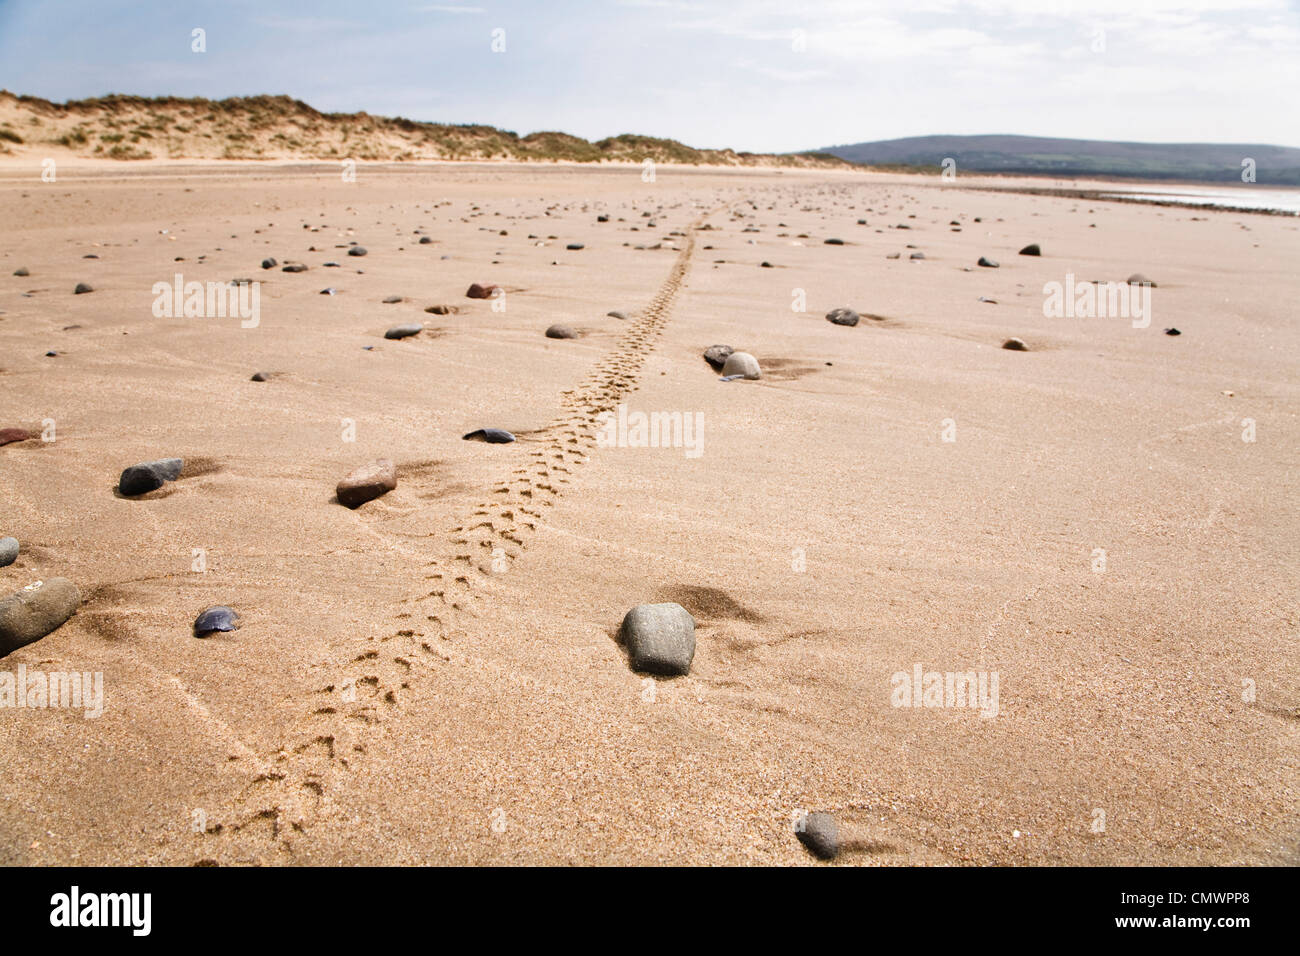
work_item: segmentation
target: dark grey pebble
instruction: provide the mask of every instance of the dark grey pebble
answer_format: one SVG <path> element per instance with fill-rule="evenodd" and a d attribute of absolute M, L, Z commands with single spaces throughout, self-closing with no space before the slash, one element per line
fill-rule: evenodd
<path fill-rule="evenodd" d="M 321 290 L 319 294 L 330 295 L 336 295 L 338 290 L 333 287 L 328 287 Z"/>
<path fill-rule="evenodd" d="M 0 538 L 0 567 L 5 567 L 14 563 L 19 555 L 20 549 L 19 542 L 13 537 Z"/>
<path fill-rule="evenodd" d="M 827 860 L 833 859 L 839 854 L 841 847 L 837 822 L 832 814 L 821 812 L 813 812 L 807 814 L 796 826 L 796 835 L 800 842 L 812 853 L 820 859 Z"/>
<path fill-rule="evenodd" d="M 423 331 L 423 325 L 418 323 L 410 323 L 393 327 L 387 330 L 385 334 L 385 339 L 400 339 L 416 335 Z"/>
<path fill-rule="evenodd" d="M 206 609 L 199 614 L 194 623 L 193 628 L 196 637 L 201 637 L 214 632 L 230 632 L 238 629 L 240 616 L 232 608 L 225 606 L 214 606 Z"/>
<path fill-rule="evenodd" d="M 16 270 L 13 273 L 14 276 L 25 277 L 30 275 L 29 270 L 25 267 L 21 267 Z"/>
<path fill-rule="evenodd" d="M 123 471 L 119 480 L 119 492 L 125 496 L 137 496 L 155 490 L 168 481 L 175 481 L 179 477 L 183 467 L 183 460 L 179 458 L 170 458 L 133 465 Z"/>
<path fill-rule="evenodd" d="M 359 257 L 367 255 L 367 251 L 364 247 L 358 246 L 349 247 L 347 254 L 350 256 Z"/>
<path fill-rule="evenodd" d="M 403 302 L 403 297 L 398 295 L 393 295 L 384 298 L 381 304 L 393 304 Z"/>
<path fill-rule="evenodd" d="M 996 268 L 1000 267 L 998 263 L 985 257 L 980 257 L 976 264 L 983 267 Z"/>
<path fill-rule="evenodd" d="M 1164 334 L 1174 336 L 1181 335 L 1181 331 L 1175 327 L 1164 328 Z"/>
<path fill-rule="evenodd" d="M 627 320 L 627 315 L 621 311 L 613 310 L 606 313 L 607 317 L 609 317 L 621 320 Z"/>
<path fill-rule="evenodd" d="M 261 266 L 264 270 L 274 268 L 278 264 L 276 259 L 269 257 L 261 261 Z"/>
<path fill-rule="evenodd" d="M 572 251 L 581 250 L 585 248 L 584 244 L 580 243 L 571 243 L 566 245 L 566 249 Z"/>
<path fill-rule="evenodd" d="M 429 236 L 424 236 L 419 239 L 419 244 L 431 244 L 433 240 Z"/>
<path fill-rule="evenodd" d="M 84 283 L 78 283 L 74 289 L 74 294 L 86 294 L 94 291 L 91 285 Z"/>
<path fill-rule="evenodd" d="M 577 337 L 577 333 L 570 327 L 560 324 L 556 324 L 547 328 L 545 332 L 545 337 L 556 339 L 569 339 Z"/>
<path fill-rule="evenodd" d="M 703 355 L 704 359 L 716 370 L 721 370 L 725 363 L 727 358 L 735 351 L 734 348 L 728 345 L 713 345 L 706 349 Z"/>
<path fill-rule="evenodd" d="M 842 307 L 831 310 L 825 315 L 826 319 L 833 324 L 845 326 L 856 326 L 860 320 L 860 315 L 850 308 Z"/>
<path fill-rule="evenodd" d="M 688 674 L 696 647 L 694 618 L 677 603 L 640 604 L 627 612 L 620 628 L 620 640 L 627 649 L 632 670 L 671 676 Z"/>
<path fill-rule="evenodd" d="M 1006 340 L 1001 347 L 1006 350 L 1023 351 L 1028 351 L 1028 347 L 1021 339 L 1012 337 Z"/>
<path fill-rule="evenodd" d="M 760 267 L 767 268 L 773 268 L 773 264 L 767 261 L 760 262 Z"/>
<path fill-rule="evenodd" d="M 922 260 L 926 258 L 923 252 L 918 251 L 910 254 L 908 259 L 917 260 Z"/>
<path fill-rule="evenodd" d="M 507 431 L 494 428 L 483 428 L 471 432 L 463 436 L 463 440 L 470 440 L 491 443 L 508 443 L 516 441 L 515 436 Z"/>
<path fill-rule="evenodd" d="M 308 268 L 305 264 L 297 263 L 287 265 L 282 268 L 282 272 L 289 273 L 299 273 L 307 271 Z"/>
<path fill-rule="evenodd" d="M 1038 244 L 1034 243 L 1026 246 L 1019 251 L 1019 255 L 1030 256 L 1041 256 L 1041 250 Z"/>
<path fill-rule="evenodd" d="M 824 240 L 824 244 L 829 245 L 844 245 L 844 240 L 837 238 L 828 238 Z"/>

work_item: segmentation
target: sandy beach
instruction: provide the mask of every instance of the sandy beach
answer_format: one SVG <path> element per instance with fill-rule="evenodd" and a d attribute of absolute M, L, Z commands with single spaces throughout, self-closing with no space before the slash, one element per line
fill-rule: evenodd
<path fill-rule="evenodd" d="M 1300 219 L 983 191 L 929 177 L 830 171 L 659 167 L 651 183 L 636 165 L 360 164 L 350 183 L 335 164 L 61 162 L 54 183 L 25 161 L 0 162 L 0 423 L 37 436 L 0 447 L 0 533 L 22 543 L 17 562 L 0 570 L 0 593 L 63 576 L 81 590 L 78 612 L 55 632 L 0 659 L 0 671 L 102 673 L 103 711 L 12 706 L 0 712 L 0 864 L 817 864 L 792 831 L 804 811 L 833 813 L 845 845 L 835 865 L 1106 864 L 1297 864 L 1300 748 L 1298 263 Z M 655 678 L 630 669 L 618 626 L 632 606 L 676 602 L 695 618 L 697 646 L 688 676 Z M 1045 283 L 1125 282 L 1135 272 L 1153 279 L 1146 325 L 1116 316 L 1044 315 Z M 257 282 L 257 317 L 158 315 L 156 284 Z M 985 706 L 899 706 L 899 674 L 987 674 L 997 690 Z M 620 410 L 692 421 L 692 448 L 603 442 L 600 416 Z M 396 463 L 397 488 L 353 510 L 334 499 L 341 478 L 376 458 Z M 185 460 L 180 478 L 137 498 L 117 492 L 123 468 L 171 456 Z M 753 354 L 763 377 L 723 382 L 701 355 L 715 343 Z M 240 629 L 196 639 L 190 625 L 211 604 L 238 610 Z M 515 443 L 463 441 L 478 428 L 508 429 Z M 501 285 L 501 299 L 468 299 L 471 283 Z M 862 314 L 856 327 L 826 321 L 841 306 Z M 425 325 L 411 338 L 384 338 L 404 322 Z"/>

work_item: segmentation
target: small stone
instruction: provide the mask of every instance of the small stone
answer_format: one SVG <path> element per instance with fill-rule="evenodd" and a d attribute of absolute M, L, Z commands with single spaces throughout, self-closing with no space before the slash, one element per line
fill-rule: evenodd
<path fill-rule="evenodd" d="M 466 297 L 477 299 L 487 299 L 492 297 L 501 288 L 493 284 L 487 284 L 473 283 L 469 287 L 466 293 Z"/>
<path fill-rule="evenodd" d="M 328 295 L 332 296 L 337 294 L 337 289 L 333 287 L 328 287 L 321 290 L 319 294 Z"/>
<path fill-rule="evenodd" d="M 16 442 L 27 441 L 34 437 L 32 433 L 25 429 L 14 427 L 0 428 L 0 446 Z"/>
<path fill-rule="evenodd" d="M 922 260 L 926 258 L 924 252 L 917 251 L 913 252 L 909 255 L 909 259 L 914 260 Z"/>
<path fill-rule="evenodd" d="M 1157 284 L 1141 273 L 1134 273 L 1126 280 L 1128 284 L 1145 285 L 1155 288 Z"/>
<path fill-rule="evenodd" d="M 570 243 L 566 245 L 566 250 L 575 251 L 581 250 L 585 248 L 584 244 L 580 243 Z"/>
<path fill-rule="evenodd" d="M 689 671 L 695 650 L 695 621 L 683 607 L 675 603 L 639 604 L 626 614 L 621 626 L 620 637 L 628 652 L 630 666 L 634 671 L 668 675 L 686 675 Z"/>
<path fill-rule="evenodd" d="M 1037 243 L 1027 245 L 1019 251 L 1018 255 L 1029 256 L 1041 256 L 1041 249 Z"/>
<path fill-rule="evenodd" d="M 989 259 L 985 257 L 980 257 L 977 263 L 979 266 L 991 268 L 998 268 L 999 264 L 995 261 Z"/>
<path fill-rule="evenodd" d="M 493 428 L 482 428 L 463 435 L 463 440 L 478 441 L 489 443 L 510 443 L 516 440 L 513 434 L 505 430 Z"/>
<path fill-rule="evenodd" d="M 264 372 L 257 372 L 249 379 L 254 382 L 266 382 L 270 380 L 272 373 Z"/>
<path fill-rule="evenodd" d="M 713 345 L 706 349 L 703 355 L 704 359 L 716 370 L 721 371 L 729 357 L 735 352 L 734 348 L 728 345 Z"/>
<path fill-rule="evenodd" d="M 94 292 L 93 287 L 86 283 L 78 283 L 74 289 L 74 294 L 84 294 Z"/>
<path fill-rule="evenodd" d="M 168 481 L 175 481 L 180 475 L 183 465 L 183 460 L 179 458 L 171 458 L 137 464 L 129 467 L 122 472 L 119 481 L 119 492 L 125 496 L 136 496 L 156 490 Z"/>
<path fill-rule="evenodd" d="M 984 296 L 980 296 L 977 301 L 988 304 L 997 304 L 997 300 Z"/>
<path fill-rule="evenodd" d="M 603 214 L 597 216 L 597 222 L 608 222 L 610 218 L 608 214 Z"/>
<path fill-rule="evenodd" d="M 411 323 L 395 326 L 387 330 L 384 337 L 387 339 L 400 339 L 416 335 L 423 331 L 423 325 L 418 323 Z"/>
<path fill-rule="evenodd" d="M 14 276 L 25 277 L 30 275 L 29 270 L 25 267 L 21 267 L 16 270 L 13 273 Z"/>
<path fill-rule="evenodd" d="M 355 257 L 367 256 L 368 252 L 364 247 L 358 246 L 353 246 L 347 250 L 347 255 Z"/>
<path fill-rule="evenodd" d="M 282 267 L 282 272 L 289 273 L 299 273 L 307 271 L 308 267 L 304 264 L 298 263 L 294 263 Z"/>
<path fill-rule="evenodd" d="M 1166 335 L 1175 336 L 1181 335 L 1181 331 L 1175 327 L 1169 327 L 1164 329 L 1164 332 Z"/>
<path fill-rule="evenodd" d="M 424 308 L 424 312 L 428 313 L 442 315 L 452 314 L 456 312 L 458 308 L 450 305 L 440 304 Z"/>
<path fill-rule="evenodd" d="M 571 327 L 560 324 L 555 324 L 547 328 L 545 332 L 545 337 L 556 339 L 569 339 L 577 337 L 577 333 Z"/>
<path fill-rule="evenodd" d="M 227 606 L 212 606 L 201 612 L 196 619 L 193 625 L 193 629 L 195 637 L 202 637 L 214 632 L 230 632 L 238 629 L 240 616 L 234 610 Z"/>
<path fill-rule="evenodd" d="M 19 541 L 12 537 L 0 538 L 0 567 L 5 567 L 14 563 L 19 555 L 20 549 Z"/>
<path fill-rule="evenodd" d="M 760 267 L 765 268 L 774 268 L 773 264 L 767 261 L 760 262 Z"/>
<path fill-rule="evenodd" d="M 1006 340 L 1001 346 L 1003 349 L 1017 351 L 1028 351 L 1028 347 L 1021 339 L 1013 337 Z"/>
<path fill-rule="evenodd" d="M 860 315 L 848 307 L 841 307 L 832 310 L 826 314 L 825 318 L 833 324 L 852 327 L 857 325 L 860 320 Z"/>
<path fill-rule="evenodd" d="M 839 854 L 841 847 L 837 821 L 833 815 L 823 812 L 810 812 L 804 817 L 796 830 L 797 838 L 808 850 L 820 859 L 827 860 L 833 859 Z"/>
<path fill-rule="evenodd" d="M 896 252 L 885 255 L 887 259 L 892 259 L 896 260 L 901 258 L 901 253 Z"/>
<path fill-rule="evenodd" d="M 278 264 L 276 259 L 272 257 L 268 257 L 261 261 L 261 266 L 265 271 L 273 268 Z"/>
<path fill-rule="evenodd" d="M 399 295 L 389 295 L 384 300 L 384 305 L 392 305 L 397 302 L 401 302 L 403 298 Z"/>
<path fill-rule="evenodd" d="M 422 236 L 419 240 L 419 244 L 431 244 L 433 240 L 427 236 Z"/>
<path fill-rule="evenodd" d="M 624 312 L 617 310 L 612 310 L 606 313 L 607 317 L 613 318 L 626 321 L 628 317 Z"/>
<path fill-rule="evenodd" d="M 393 462 L 387 459 L 380 459 L 357 468 L 338 483 L 336 491 L 339 502 L 350 508 L 356 508 L 395 489 L 397 484 L 396 468 Z"/>
<path fill-rule="evenodd" d="M 724 376 L 742 376 L 746 379 L 758 380 L 761 376 L 760 367 L 757 360 L 752 354 L 744 352 L 733 352 L 726 360 L 721 371 Z"/>
<path fill-rule="evenodd" d="M 824 245 L 844 245 L 844 240 L 837 238 L 828 238 L 824 240 Z"/>
<path fill-rule="evenodd" d="M 38 581 L 0 600 L 0 658 L 17 649 L 40 639 L 56 630 L 75 612 L 82 599 L 75 585 L 66 578 L 53 578 L 45 581 Z"/>

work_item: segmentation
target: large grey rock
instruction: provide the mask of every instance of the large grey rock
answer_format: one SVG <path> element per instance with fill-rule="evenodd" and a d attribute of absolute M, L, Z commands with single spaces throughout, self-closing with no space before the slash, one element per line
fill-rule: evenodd
<path fill-rule="evenodd" d="M 397 484 L 397 477 L 394 463 L 387 459 L 380 459 L 357 468 L 338 483 L 336 491 L 339 502 L 350 508 L 355 508 L 364 503 L 379 497 L 394 489 Z"/>
<path fill-rule="evenodd" d="M 728 345 L 717 344 L 710 347 L 702 354 L 706 361 L 716 370 L 721 370 L 725 364 L 727 359 L 735 352 L 734 348 Z"/>
<path fill-rule="evenodd" d="M 689 672 L 695 650 L 695 621 L 684 608 L 675 603 L 640 604 L 627 613 L 622 623 L 621 638 L 628 651 L 632 670 L 667 675 L 683 675 Z"/>
<path fill-rule="evenodd" d="M 796 827 L 796 834 L 801 843 L 818 858 L 827 860 L 835 858 L 839 854 L 841 847 L 837 822 L 833 815 L 823 812 L 813 812 L 807 814 Z"/>
<path fill-rule="evenodd" d="M 0 600 L 0 658 L 17 649 L 40 639 L 57 629 L 75 612 L 82 599 L 75 585 L 65 578 L 53 578 L 43 582 L 39 581 Z"/>
<path fill-rule="evenodd" d="M 239 629 L 240 615 L 228 606 L 217 605 L 207 608 L 199 614 L 193 625 L 194 636 L 201 637 L 214 632 L 229 632 Z"/>
<path fill-rule="evenodd" d="M 19 555 L 20 549 L 19 541 L 12 537 L 0 538 L 0 567 L 5 567 L 14 563 Z"/>
<path fill-rule="evenodd" d="M 385 338 L 391 340 L 404 338 L 416 335 L 423 331 L 423 325 L 419 323 L 409 323 L 392 327 L 386 331 Z"/>
<path fill-rule="evenodd" d="M 832 310 L 825 315 L 826 319 L 833 324 L 845 326 L 856 326 L 860 320 L 860 316 L 854 310 L 844 307 L 840 307 Z"/>
<path fill-rule="evenodd" d="M 722 371 L 723 376 L 741 375 L 746 379 L 759 379 L 761 375 L 759 364 L 754 356 L 746 352 L 734 352 L 726 358 Z"/>
<path fill-rule="evenodd" d="M 178 480 L 183 467 L 183 460 L 179 458 L 171 458 L 137 464 L 129 467 L 122 472 L 119 481 L 119 492 L 125 496 L 136 496 L 150 492 L 162 486 L 165 482 Z"/>

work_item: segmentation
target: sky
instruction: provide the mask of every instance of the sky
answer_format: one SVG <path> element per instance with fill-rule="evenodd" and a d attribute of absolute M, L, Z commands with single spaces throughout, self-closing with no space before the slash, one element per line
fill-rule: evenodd
<path fill-rule="evenodd" d="M 269 0 L 0 0 L 0 88 L 59 101 L 116 93 L 209 97 L 285 93 L 328 113 L 360 111 L 436 122 L 488 124 L 521 133 L 556 129 L 592 140 L 627 132 L 675 138 L 692 146 L 778 152 L 916 135 L 998 133 L 1154 142 L 1264 143 L 1300 147 L 1300 0 L 651 0 L 440 0 L 316 0 L 292 3 Z M 193 30 L 204 30 L 205 52 L 193 51 Z"/>

